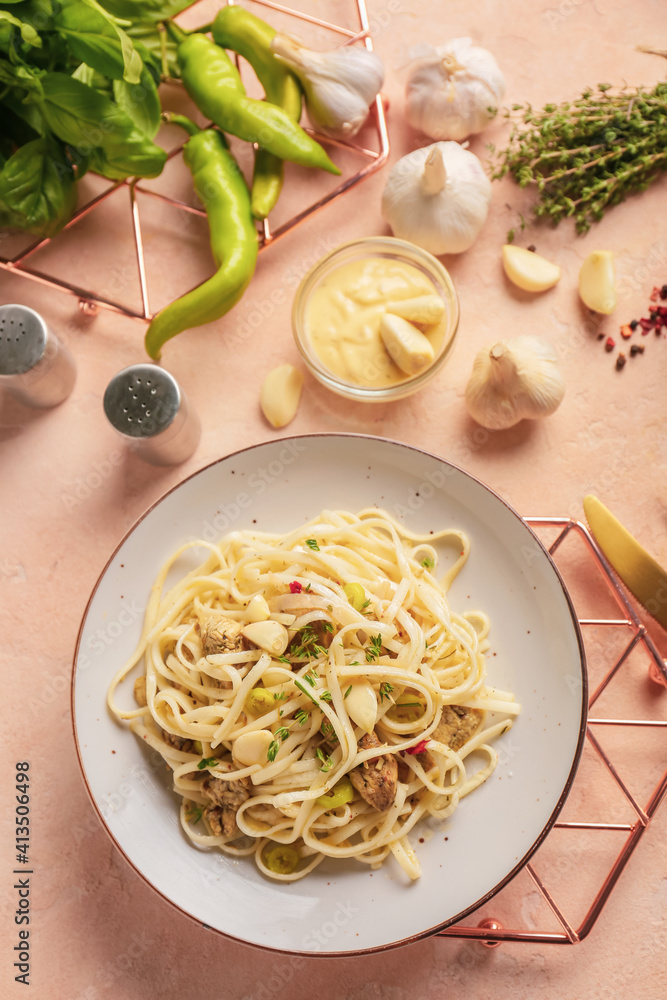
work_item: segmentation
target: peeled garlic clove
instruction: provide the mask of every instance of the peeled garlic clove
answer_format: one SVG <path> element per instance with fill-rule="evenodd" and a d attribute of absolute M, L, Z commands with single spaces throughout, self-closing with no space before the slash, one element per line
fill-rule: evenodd
<path fill-rule="evenodd" d="M 602 314 L 610 314 L 616 309 L 615 270 L 612 251 L 595 251 L 586 258 L 580 270 L 579 279 L 579 291 L 581 299 L 589 309 Z"/>
<path fill-rule="evenodd" d="M 386 312 L 400 317 L 410 322 L 427 325 L 439 322 L 445 313 L 445 305 L 442 299 L 436 295 L 424 295 L 412 298 L 386 303 Z"/>
<path fill-rule="evenodd" d="M 375 725 L 377 717 L 377 700 L 374 690 L 368 681 L 359 681 L 351 685 L 351 689 L 344 701 L 345 706 L 349 716 L 363 731 L 368 733 L 372 731 Z"/>
<path fill-rule="evenodd" d="M 268 749 L 274 738 L 270 731 L 263 729 L 254 732 L 244 733 L 234 740 L 232 746 L 232 754 L 235 761 L 240 764 L 246 766 L 266 763 Z"/>
<path fill-rule="evenodd" d="M 248 624 L 241 630 L 241 634 L 258 647 L 275 656 L 281 656 L 287 647 L 289 638 L 286 628 L 278 622 L 268 620 Z"/>
<path fill-rule="evenodd" d="M 279 661 L 272 660 L 268 667 L 262 672 L 261 680 L 265 687 L 270 687 L 281 686 L 289 684 L 288 677 L 290 670 L 289 664 L 284 664 Z"/>
<path fill-rule="evenodd" d="M 263 413 L 268 422 L 275 428 L 285 427 L 294 417 L 298 409 L 303 383 L 303 374 L 291 364 L 284 364 L 271 371 L 265 378 L 260 391 L 260 405 Z"/>
<path fill-rule="evenodd" d="M 433 348 L 430 342 L 421 331 L 402 318 L 391 314 L 383 314 L 380 321 L 380 334 L 387 352 L 397 366 L 402 371 L 409 375 L 414 375 L 428 367 L 433 361 L 435 356 Z"/>
<path fill-rule="evenodd" d="M 270 617 L 270 610 L 265 598 L 260 594 L 255 594 L 247 605 L 245 614 L 250 623 L 265 621 Z"/>
<path fill-rule="evenodd" d="M 561 276 L 561 268 L 539 255 L 531 251 L 508 243 L 502 247 L 502 261 L 504 270 L 509 280 L 522 289 L 531 292 L 541 292 L 554 286 L 559 280 Z"/>

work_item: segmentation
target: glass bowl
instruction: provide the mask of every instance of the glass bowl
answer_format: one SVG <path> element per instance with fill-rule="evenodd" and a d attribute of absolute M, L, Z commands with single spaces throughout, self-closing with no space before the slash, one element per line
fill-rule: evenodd
<path fill-rule="evenodd" d="M 356 400 L 384 402 L 404 397 L 416 392 L 436 375 L 449 355 L 458 328 L 459 314 L 458 298 L 449 273 L 437 258 L 409 242 L 391 237 L 367 237 L 343 244 L 322 257 L 303 278 L 295 294 L 292 312 L 292 329 L 297 346 L 310 372 L 326 387 L 342 396 Z M 378 333 L 375 338 L 380 344 L 369 367 L 368 363 L 354 375 L 333 371 L 318 354 L 314 346 L 309 325 L 314 299 L 326 280 L 342 267 L 358 265 L 360 276 L 362 261 L 374 259 L 407 264 L 418 272 L 417 281 L 426 281 L 445 304 L 445 312 L 441 321 L 431 326 L 436 329 L 433 339 L 436 347 L 434 360 L 424 369 L 413 375 L 405 374 L 398 369 L 381 345 Z M 382 312 L 381 304 L 375 302 L 371 310 L 375 316 Z M 416 294 L 427 293 L 425 288 Z"/>

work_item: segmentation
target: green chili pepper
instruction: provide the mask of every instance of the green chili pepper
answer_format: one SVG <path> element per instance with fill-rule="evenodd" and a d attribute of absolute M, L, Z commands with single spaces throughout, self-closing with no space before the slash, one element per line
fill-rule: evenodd
<path fill-rule="evenodd" d="M 266 100 L 284 109 L 294 122 L 299 123 L 302 109 L 302 95 L 300 85 L 295 75 L 271 51 L 271 41 L 277 32 L 273 27 L 240 6 L 234 5 L 221 8 L 212 24 L 212 36 L 216 43 L 241 55 L 251 66 L 264 89 Z M 260 146 L 255 157 L 251 194 L 252 211 L 256 219 L 265 219 L 276 203 L 283 185 L 284 167 L 283 160 Z"/>
<path fill-rule="evenodd" d="M 216 274 L 160 311 L 150 324 L 145 334 L 145 346 L 150 357 L 158 360 L 163 343 L 185 330 L 212 321 L 223 316 L 239 301 L 254 273 L 258 252 L 258 238 L 250 207 L 250 196 L 244 178 L 221 133 L 213 129 L 202 130 L 181 115 L 169 115 L 166 119 L 185 128 L 191 136 L 184 147 L 184 160 L 192 172 L 195 190 L 206 210 L 210 228 L 211 247 L 217 268 Z"/>
<path fill-rule="evenodd" d="M 291 874 L 296 870 L 300 861 L 300 855 L 295 849 L 287 845 L 277 845 L 265 851 L 264 858 L 264 862 L 269 870 L 278 874 Z"/>
<path fill-rule="evenodd" d="M 183 37 L 178 47 L 177 54 L 182 80 L 186 90 L 201 112 L 223 130 L 249 142 L 254 142 L 284 160 L 290 160 L 303 166 L 323 169 L 334 174 L 340 174 L 340 170 L 334 165 L 322 147 L 313 139 L 281 108 L 269 102 L 247 97 L 239 72 L 223 48 L 203 35 L 195 33 L 186 35 L 178 30 Z"/>

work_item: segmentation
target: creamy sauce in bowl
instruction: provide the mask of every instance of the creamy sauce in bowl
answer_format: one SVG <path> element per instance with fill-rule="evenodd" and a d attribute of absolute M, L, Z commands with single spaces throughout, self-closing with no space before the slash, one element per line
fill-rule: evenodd
<path fill-rule="evenodd" d="M 304 313 L 305 333 L 317 358 L 331 373 L 349 383 L 370 388 L 383 388 L 402 383 L 410 378 L 392 360 L 386 351 L 380 332 L 380 322 L 388 304 L 427 295 L 438 295 L 438 289 L 418 267 L 401 260 L 378 256 L 364 258 L 342 264 L 325 275 L 309 296 Z M 447 303 L 440 322 L 417 326 L 431 343 L 437 358 L 448 331 Z"/>

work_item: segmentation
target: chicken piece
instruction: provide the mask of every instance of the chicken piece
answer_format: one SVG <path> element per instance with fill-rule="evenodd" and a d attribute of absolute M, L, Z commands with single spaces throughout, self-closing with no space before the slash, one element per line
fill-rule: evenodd
<path fill-rule="evenodd" d="M 394 755 L 387 754 L 364 762 L 351 770 L 349 774 L 349 778 L 352 784 L 366 802 L 379 811 L 383 811 L 393 804 L 396 793 L 398 773 L 398 766 Z M 358 749 L 363 750 L 382 746 L 374 732 L 365 735 L 358 741 Z"/>
<path fill-rule="evenodd" d="M 227 618 L 223 613 L 213 612 L 199 618 L 199 623 L 203 652 L 205 656 L 221 653 L 237 652 L 245 648 L 244 640 L 240 633 L 244 623 Z"/>
<path fill-rule="evenodd" d="M 172 747 L 180 751 L 188 753 L 194 752 L 194 744 L 193 740 L 175 735 L 163 730 L 163 740 Z"/>
<path fill-rule="evenodd" d="M 208 820 L 215 835 L 223 835 L 230 838 L 239 834 L 236 822 L 236 814 L 240 805 L 248 799 L 250 794 L 247 788 L 248 779 L 229 781 L 210 777 L 203 782 L 202 789 L 203 793 L 212 800 L 213 806 L 208 806 L 204 811 L 204 815 Z"/>
<path fill-rule="evenodd" d="M 458 705 L 444 705 L 441 719 L 431 738 L 448 746 L 456 752 L 479 730 L 483 719 L 483 711 Z"/>
<path fill-rule="evenodd" d="M 147 707 L 146 678 L 144 674 L 134 680 L 134 696 L 136 701 L 139 706 L 143 707 Z"/>
<path fill-rule="evenodd" d="M 208 823 L 214 836 L 223 836 L 230 839 L 238 832 L 238 828 L 236 824 L 235 813 L 218 806 L 211 805 L 204 808 L 203 814 Z"/>

